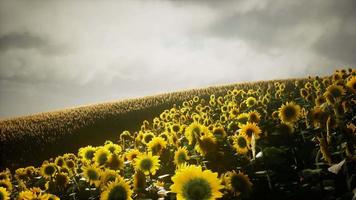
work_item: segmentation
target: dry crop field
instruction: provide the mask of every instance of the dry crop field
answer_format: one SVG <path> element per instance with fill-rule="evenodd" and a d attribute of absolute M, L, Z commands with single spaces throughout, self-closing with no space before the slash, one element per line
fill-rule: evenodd
<path fill-rule="evenodd" d="M 220 86 L 177 92 L 118 102 L 92 105 L 0 121 L 1 162 L 0 183 L 0 199 L 164 199 L 212 200 L 218 199 L 351 199 L 356 185 L 355 177 L 356 161 L 355 151 L 356 133 L 356 70 L 344 69 L 325 77 L 312 77 L 301 79 L 278 80 Z"/>

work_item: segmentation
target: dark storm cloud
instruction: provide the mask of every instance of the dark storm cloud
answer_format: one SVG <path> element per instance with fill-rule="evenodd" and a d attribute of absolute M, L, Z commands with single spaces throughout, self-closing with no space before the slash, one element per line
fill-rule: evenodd
<path fill-rule="evenodd" d="M 270 49 L 303 44 L 316 30 L 322 33 L 319 39 L 316 39 L 315 43 L 311 45 L 312 49 L 318 53 L 330 59 L 340 60 L 346 63 L 355 63 L 355 57 L 351 54 L 356 51 L 355 45 L 356 35 L 356 29 L 350 30 L 350 27 L 356 27 L 356 1 L 352 0 L 347 0 L 335 1 L 331 0 L 321 1 L 307 1 L 270 1 L 264 5 L 253 7 L 246 11 L 241 11 L 238 7 L 232 12 L 223 13 L 218 19 L 203 31 L 206 35 L 227 39 L 240 39 L 246 41 L 258 50 L 266 53 Z"/>
<path fill-rule="evenodd" d="M 55 45 L 50 42 L 49 39 L 29 32 L 11 32 L 13 33 L 4 34 L 0 36 L 0 52 L 5 52 L 9 50 L 23 49 L 25 50 L 34 49 L 44 54 L 56 54 L 65 52 L 63 46 L 59 45 Z"/>

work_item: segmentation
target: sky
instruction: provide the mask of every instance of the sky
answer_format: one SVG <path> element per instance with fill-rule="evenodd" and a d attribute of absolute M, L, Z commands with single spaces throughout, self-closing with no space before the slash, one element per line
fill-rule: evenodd
<path fill-rule="evenodd" d="M 32 0 L 34 1 L 0 0 L 0 119 L 90 104 L 151 95 L 185 89 L 240 82 L 301 77 L 330 74 L 337 69 L 356 67 L 356 0 L 299 0 L 295 1 L 275 0 L 218 0 L 174 0 L 76 1 Z"/>

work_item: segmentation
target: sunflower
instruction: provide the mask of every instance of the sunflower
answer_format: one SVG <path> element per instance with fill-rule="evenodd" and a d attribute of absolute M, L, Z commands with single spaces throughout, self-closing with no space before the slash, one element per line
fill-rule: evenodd
<path fill-rule="evenodd" d="M 130 161 L 134 161 L 135 158 L 138 158 L 136 157 L 142 153 L 138 150 L 136 149 L 132 149 L 128 151 L 125 153 L 125 155 L 126 159 Z"/>
<path fill-rule="evenodd" d="M 132 140 L 133 139 L 129 131 L 125 130 L 127 131 L 123 131 L 120 135 L 120 139 L 121 141 L 128 140 Z"/>
<path fill-rule="evenodd" d="M 259 123 L 260 121 L 261 115 L 255 110 L 251 111 L 248 113 L 248 121 L 254 123 Z"/>
<path fill-rule="evenodd" d="M 111 152 L 111 153 L 115 153 L 117 154 L 121 152 L 122 150 L 121 146 L 117 144 L 112 143 L 114 142 L 108 141 L 107 141 L 104 146 L 104 148 L 105 148 Z"/>
<path fill-rule="evenodd" d="M 56 165 L 54 163 L 50 163 L 46 162 L 41 166 L 40 173 L 41 175 L 46 178 L 49 178 L 53 177 L 57 170 Z"/>
<path fill-rule="evenodd" d="M 245 102 L 247 106 L 247 107 L 251 107 L 255 105 L 256 105 L 257 101 L 256 98 L 252 97 L 248 97 L 245 101 Z"/>
<path fill-rule="evenodd" d="M 247 113 L 242 113 L 238 115 L 237 119 L 239 127 L 240 127 L 248 122 L 249 116 L 249 114 Z"/>
<path fill-rule="evenodd" d="M 109 157 L 107 162 L 106 165 L 109 169 L 116 170 L 120 170 L 124 168 L 124 161 L 122 157 L 122 156 L 119 155 L 115 153 L 116 154 L 111 154 Z"/>
<path fill-rule="evenodd" d="M 145 133 L 144 132 L 142 142 L 145 144 L 147 144 L 156 136 L 151 132 L 150 131 Z"/>
<path fill-rule="evenodd" d="M 321 109 L 321 108 L 316 106 L 311 110 L 309 114 L 310 120 L 312 123 L 314 127 L 318 127 L 323 126 L 325 127 L 327 119 L 328 119 L 328 114 Z"/>
<path fill-rule="evenodd" d="M 237 136 L 232 139 L 234 139 L 233 142 L 233 146 L 238 154 L 246 154 L 248 151 L 250 147 L 249 146 L 249 142 L 246 136 L 244 135 L 237 135 Z"/>
<path fill-rule="evenodd" d="M 10 171 L 7 167 L 6 170 L 5 170 L 1 172 L 0 173 L 0 180 L 8 179 L 11 180 L 12 176 Z"/>
<path fill-rule="evenodd" d="M 106 187 L 109 182 L 114 182 L 119 176 L 117 172 L 118 171 L 116 171 L 109 169 L 104 169 L 106 170 L 102 172 L 100 178 L 100 184 L 102 188 Z"/>
<path fill-rule="evenodd" d="M 209 133 L 209 131 L 207 127 L 196 122 L 193 122 L 187 127 L 185 131 L 185 135 L 188 140 L 190 145 L 194 144 L 196 143 L 196 139 L 201 136 L 205 135 Z"/>
<path fill-rule="evenodd" d="M 261 138 L 260 137 L 260 135 L 262 132 L 258 125 L 256 123 L 252 123 L 248 122 L 247 124 L 241 126 L 240 134 L 246 136 L 246 137 L 249 143 L 250 141 L 251 143 L 252 135 L 253 133 L 255 137 L 257 139 Z"/>
<path fill-rule="evenodd" d="M 346 85 L 353 93 L 356 93 L 356 76 L 352 76 L 347 82 Z"/>
<path fill-rule="evenodd" d="M 315 104 L 316 106 L 320 106 L 324 104 L 326 102 L 326 98 L 322 95 L 318 96 L 315 100 Z"/>
<path fill-rule="evenodd" d="M 67 174 L 65 173 L 57 173 L 55 176 L 55 181 L 56 185 L 60 188 L 65 188 L 69 182 L 69 178 Z"/>
<path fill-rule="evenodd" d="M 10 198 L 10 194 L 4 187 L 0 187 L 0 199 L 3 200 L 9 200 Z"/>
<path fill-rule="evenodd" d="M 64 158 L 62 156 L 58 156 L 55 160 L 55 164 L 59 167 L 62 167 L 65 163 Z"/>
<path fill-rule="evenodd" d="M 292 124 L 298 120 L 301 114 L 301 107 L 293 102 L 287 102 L 286 104 L 282 105 L 279 109 L 279 118 L 280 118 L 282 122 L 287 123 L 292 123 Z"/>
<path fill-rule="evenodd" d="M 155 155 L 157 155 L 161 154 L 162 151 L 166 148 L 167 144 L 167 142 L 161 137 L 155 137 L 146 145 L 148 146 L 150 151 Z"/>
<path fill-rule="evenodd" d="M 10 180 L 11 179 L 2 179 L 4 180 L 0 180 L 0 187 L 2 187 L 6 189 L 6 190 L 11 192 L 13 188 L 13 186 Z"/>
<path fill-rule="evenodd" d="M 224 139 L 227 135 L 227 134 L 223 126 L 216 126 L 218 127 L 213 127 L 213 128 L 212 132 L 215 137 L 220 139 Z"/>
<path fill-rule="evenodd" d="M 185 146 L 184 147 L 180 147 L 175 151 L 174 156 L 174 162 L 176 166 L 178 166 L 184 163 L 188 160 L 189 160 L 188 152 Z"/>
<path fill-rule="evenodd" d="M 345 92 L 342 86 L 334 84 L 332 85 L 331 85 L 327 87 L 327 91 L 333 98 L 337 99 L 344 95 L 345 93 Z"/>
<path fill-rule="evenodd" d="M 84 161 L 88 161 L 91 162 L 94 157 L 94 153 L 96 152 L 96 148 L 89 145 L 89 146 L 82 148 L 79 149 L 79 154 L 78 152 L 79 157 L 81 157 Z"/>
<path fill-rule="evenodd" d="M 110 182 L 103 192 L 102 192 L 100 196 L 100 200 L 132 200 L 131 195 L 132 195 L 132 191 L 128 182 L 121 178 L 117 178 L 114 182 Z"/>
<path fill-rule="evenodd" d="M 239 113 L 239 109 L 237 108 L 232 108 L 229 112 L 230 119 L 233 119 L 237 117 Z"/>
<path fill-rule="evenodd" d="M 100 179 L 101 173 L 102 173 L 100 169 L 95 166 L 90 166 L 91 165 L 87 166 L 83 166 L 82 168 L 83 172 L 83 177 L 86 178 L 91 185 L 94 184 L 97 188 L 100 184 Z"/>
<path fill-rule="evenodd" d="M 107 163 L 108 160 L 111 155 L 111 152 L 105 148 L 104 147 L 100 147 L 94 154 L 94 160 L 96 165 L 101 166 Z"/>
<path fill-rule="evenodd" d="M 195 145 L 195 150 L 203 156 L 204 156 L 209 153 L 215 151 L 217 147 L 217 144 L 216 139 L 212 133 L 209 133 L 211 134 L 201 136 L 197 141 L 198 141 L 196 147 Z"/>
<path fill-rule="evenodd" d="M 160 163 L 159 156 L 152 156 L 152 152 L 148 152 L 140 155 L 135 159 L 135 163 L 134 163 L 136 170 L 140 170 L 146 174 L 144 175 L 148 175 L 150 174 L 155 175 L 156 171 L 160 168 Z"/>
<path fill-rule="evenodd" d="M 171 130 L 176 133 L 180 133 L 182 129 L 181 125 L 177 123 L 175 123 L 171 125 Z"/>
<path fill-rule="evenodd" d="M 227 189 L 234 193 L 234 195 L 239 196 L 247 197 L 252 191 L 252 185 L 253 185 L 250 181 L 249 177 L 241 172 L 238 173 L 234 171 L 225 173 L 228 175 L 227 176 L 226 181 Z"/>
<path fill-rule="evenodd" d="M 209 170 L 202 170 L 201 166 L 190 165 L 186 167 L 179 169 L 176 173 L 172 178 L 173 183 L 170 187 L 171 191 L 177 194 L 177 200 L 183 200 L 187 199 L 196 200 L 213 200 L 219 198 L 223 195 L 219 190 L 223 188 L 219 179 L 218 178 L 218 174 L 214 173 Z"/>

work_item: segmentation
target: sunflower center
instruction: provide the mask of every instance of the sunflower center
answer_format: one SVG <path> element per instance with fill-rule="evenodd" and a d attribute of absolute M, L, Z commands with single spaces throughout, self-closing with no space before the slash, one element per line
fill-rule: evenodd
<path fill-rule="evenodd" d="M 296 109 L 295 111 L 294 107 L 286 107 L 284 111 L 284 116 L 288 119 L 294 118 L 294 117 L 296 114 Z"/>
<path fill-rule="evenodd" d="M 108 155 L 105 153 L 104 153 L 98 156 L 98 163 L 101 165 L 105 164 L 108 159 Z"/>
<path fill-rule="evenodd" d="M 186 156 L 185 152 L 180 152 L 178 155 L 178 159 L 177 159 L 179 164 L 185 162 L 186 160 Z"/>
<path fill-rule="evenodd" d="M 172 128 L 174 132 L 178 132 L 180 129 L 181 128 L 177 125 L 174 125 Z"/>
<path fill-rule="evenodd" d="M 141 169 L 145 171 L 149 171 L 152 167 L 152 165 L 153 165 L 151 160 L 147 158 L 145 159 L 143 159 L 140 164 Z"/>
<path fill-rule="evenodd" d="M 183 195 L 186 199 L 191 200 L 203 200 L 208 199 L 211 197 L 212 193 L 210 185 L 205 179 L 201 178 L 197 178 L 189 181 L 185 184 L 184 185 L 182 189 L 183 191 Z"/>
<path fill-rule="evenodd" d="M 246 139 L 243 137 L 239 137 L 237 142 L 240 148 L 245 148 L 247 145 Z"/>
<path fill-rule="evenodd" d="M 331 95 L 334 97 L 340 97 L 342 93 L 339 88 L 334 88 L 330 90 Z"/>
<path fill-rule="evenodd" d="M 50 175 L 54 174 L 55 170 L 56 169 L 52 166 L 47 166 L 44 171 L 46 175 Z"/>
<path fill-rule="evenodd" d="M 146 135 L 144 139 L 146 143 L 149 143 L 153 138 L 153 136 L 151 135 Z"/>
<path fill-rule="evenodd" d="M 99 175 L 98 175 L 97 171 L 93 170 L 94 169 L 90 169 L 87 171 L 87 175 L 90 180 L 98 180 L 99 179 Z"/>
<path fill-rule="evenodd" d="M 125 188 L 120 185 L 116 185 L 118 186 L 114 186 L 110 191 L 108 195 L 108 200 L 125 200 L 129 197 L 127 197 L 127 192 Z"/>
<path fill-rule="evenodd" d="M 89 160 L 91 160 L 94 156 L 94 151 L 93 150 L 89 150 L 85 152 L 85 158 Z"/>
<path fill-rule="evenodd" d="M 252 137 L 253 132 L 254 133 L 253 129 L 249 128 L 246 130 L 246 134 L 248 137 Z"/>

